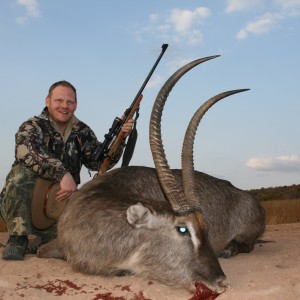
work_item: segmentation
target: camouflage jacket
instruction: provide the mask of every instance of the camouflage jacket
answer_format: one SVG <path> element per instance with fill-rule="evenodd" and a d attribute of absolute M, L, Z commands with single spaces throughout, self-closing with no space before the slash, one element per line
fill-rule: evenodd
<path fill-rule="evenodd" d="M 97 171 L 99 162 L 95 159 L 96 153 L 102 145 L 97 139 L 94 133 L 89 126 L 79 120 L 74 116 L 68 137 L 65 142 L 63 136 L 51 124 L 46 107 L 41 114 L 30 119 L 23 123 L 16 134 L 16 142 L 15 155 L 16 159 L 14 165 L 20 163 L 31 169 L 41 177 L 47 180 L 59 182 L 66 172 L 70 172 L 74 178 L 76 184 L 80 184 L 80 171 L 83 164 L 90 170 Z M 118 157 L 120 158 L 122 151 Z"/>

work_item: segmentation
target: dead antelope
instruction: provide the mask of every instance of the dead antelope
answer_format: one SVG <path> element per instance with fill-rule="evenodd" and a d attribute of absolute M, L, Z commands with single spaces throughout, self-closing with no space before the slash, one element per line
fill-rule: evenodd
<path fill-rule="evenodd" d="M 58 234 L 57 239 L 41 247 L 38 253 L 38 257 L 53 257 L 65 259 L 71 264 L 74 270 L 89 274 L 112 276 L 135 275 L 159 281 L 165 284 L 194 289 L 194 282 L 203 282 L 214 291 L 223 292 L 227 285 L 225 276 L 221 268 L 217 256 L 228 257 L 238 253 L 251 251 L 257 238 L 261 235 L 264 229 L 264 212 L 260 205 L 246 192 L 235 187 L 231 183 L 194 170 L 193 161 L 193 145 L 197 127 L 205 112 L 216 102 L 232 94 L 244 91 L 238 90 L 222 93 L 205 102 L 193 116 L 187 129 L 182 149 L 182 170 L 170 169 L 164 152 L 160 130 L 162 112 L 170 91 L 182 76 L 191 69 L 201 63 L 216 57 L 212 56 L 196 60 L 182 67 L 169 78 L 158 94 L 153 107 L 150 123 L 150 146 L 156 168 L 133 166 L 115 169 L 88 182 L 70 200 L 58 222 Z"/>

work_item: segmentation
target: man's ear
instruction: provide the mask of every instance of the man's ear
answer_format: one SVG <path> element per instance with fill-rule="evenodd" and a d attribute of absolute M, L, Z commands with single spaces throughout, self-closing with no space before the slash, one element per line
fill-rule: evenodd
<path fill-rule="evenodd" d="M 47 96 L 45 100 L 45 104 L 48 108 L 50 104 L 50 98 L 48 97 Z"/>

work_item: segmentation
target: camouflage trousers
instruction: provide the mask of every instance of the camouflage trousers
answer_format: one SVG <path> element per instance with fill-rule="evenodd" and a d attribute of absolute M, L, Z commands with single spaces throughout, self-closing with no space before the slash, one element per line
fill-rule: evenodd
<path fill-rule="evenodd" d="M 6 224 L 9 235 L 36 235 L 42 237 L 42 242 L 46 242 L 56 237 L 56 224 L 45 230 L 39 230 L 32 225 L 31 218 L 31 204 L 35 182 L 38 176 L 34 172 L 22 165 L 18 164 L 13 166 L 6 178 L 6 182 L 1 195 L 0 205 L 2 217 Z"/>

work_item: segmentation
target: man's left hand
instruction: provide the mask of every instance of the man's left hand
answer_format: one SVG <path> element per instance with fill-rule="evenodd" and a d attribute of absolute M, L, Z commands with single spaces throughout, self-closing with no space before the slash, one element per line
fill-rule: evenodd
<path fill-rule="evenodd" d="M 123 132 L 125 137 L 127 137 L 132 132 L 133 126 L 135 121 L 133 119 L 129 119 L 131 120 L 128 120 L 128 122 L 124 123 L 121 129 L 121 132 Z"/>

